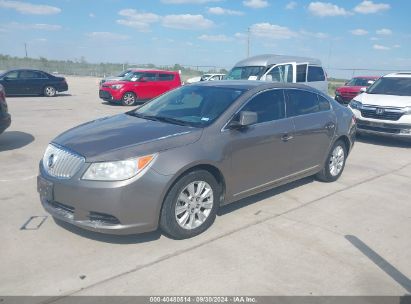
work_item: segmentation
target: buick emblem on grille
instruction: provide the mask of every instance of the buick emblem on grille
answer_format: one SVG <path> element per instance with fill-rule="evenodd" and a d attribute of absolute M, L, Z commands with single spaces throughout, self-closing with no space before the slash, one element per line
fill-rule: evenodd
<path fill-rule="evenodd" d="M 51 168 L 49 169 L 53 168 L 56 163 L 57 159 L 57 157 L 53 154 L 51 154 L 48 159 L 47 166 L 48 164 L 48 168 Z"/>
<path fill-rule="evenodd" d="M 385 110 L 382 108 L 377 108 L 376 110 L 376 114 L 380 115 L 384 114 Z"/>

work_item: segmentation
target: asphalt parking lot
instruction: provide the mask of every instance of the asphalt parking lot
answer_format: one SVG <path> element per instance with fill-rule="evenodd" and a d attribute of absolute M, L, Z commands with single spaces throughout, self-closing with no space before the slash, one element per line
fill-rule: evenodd
<path fill-rule="evenodd" d="M 42 218 L 35 218 L 25 230 L 20 229 L 32 216 L 47 216 L 40 203 L 36 189 L 38 163 L 49 141 L 66 129 L 96 118 L 124 112 L 129 108 L 105 104 L 98 97 L 97 79 L 68 77 L 70 91 L 55 98 L 35 97 L 14 97 L 7 100 L 12 117 L 12 125 L 0 138 L 0 295 L 238 295 L 402 295 L 411 293 L 411 144 L 394 140 L 363 137 L 356 143 L 341 179 L 329 185 L 309 178 L 261 194 L 222 208 L 213 226 L 203 234 L 192 239 L 181 241 L 170 240 L 159 232 L 130 236 L 109 236 L 83 231 L 65 224 L 57 223 L 49 215 L 36 230 Z"/>

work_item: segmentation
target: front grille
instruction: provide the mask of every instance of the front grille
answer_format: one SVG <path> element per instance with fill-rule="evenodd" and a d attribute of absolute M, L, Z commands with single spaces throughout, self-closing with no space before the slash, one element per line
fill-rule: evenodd
<path fill-rule="evenodd" d="M 53 201 L 47 201 L 48 204 L 53 208 L 55 212 L 67 218 L 72 219 L 73 219 L 74 215 L 74 207 L 73 207 L 63 204 Z"/>
<path fill-rule="evenodd" d="M 42 161 L 43 167 L 47 174 L 51 176 L 63 179 L 68 179 L 75 175 L 79 170 L 86 160 L 81 156 L 54 145 L 50 143 L 47 148 Z"/>
<path fill-rule="evenodd" d="M 119 225 L 120 223 L 120 221 L 115 217 L 114 216 L 102 213 L 94 212 L 90 212 L 89 217 L 90 221 L 96 224 L 109 225 Z"/>
<path fill-rule="evenodd" d="M 357 124 L 358 129 L 368 130 L 373 131 L 385 133 L 395 134 L 399 134 L 400 133 L 400 129 L 392 128 L 380 127 L 367 125 Z"/>
<path fill-rule="evenodd" d="M 361 113 L 362 117 L 383 120 L 398 121 L 404 114 L 401 109 L 389 108 L 368 107 L 364 107 L 361 109 Z M 383 111 L 382 113 L 378 113 L 379 108 Z"/>
<path fill-rule="evenodd" d="M 103 99 L 111 99 L 112 97 L 110 93 L 104 90 L 100 90 L 99 93 L 99 97 Z"/>

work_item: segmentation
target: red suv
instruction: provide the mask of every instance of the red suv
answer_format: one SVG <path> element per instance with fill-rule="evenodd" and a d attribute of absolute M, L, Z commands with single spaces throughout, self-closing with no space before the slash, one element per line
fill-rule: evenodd
<path fill-rule="evenodd" d="M 170 90 L 181 86 L 182 84 L 179 72 L 158 70 L 138 70 L 125 76 L 122 80 L 116 81 L 109 81 L 104 83 L 100 86 L 99 97 L 105 101 L 122 103 L 122 105 L 129 106 L 133 106 L 139 101 L 149 100 L 158 96 Z"/>
<path fill-rule="evenodd" d="M 364 88 L 368 87 L 373 83 L 379 78 L 381 77 L 377 76 L 358 76 L 353 78 L 343 86 L 336 89 L 335 96 L 335 100 L 340 103 L 343 104 L 347 104 L 356 96 L 360 93 L 362 88 Z"/>

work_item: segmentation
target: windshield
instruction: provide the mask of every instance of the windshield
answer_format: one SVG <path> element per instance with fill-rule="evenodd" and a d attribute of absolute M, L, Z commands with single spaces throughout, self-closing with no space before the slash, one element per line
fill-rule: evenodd
<path fill-rule="evenodd" d="M 358 86 L 367 87 L 371 85 L 375 80 L 363 78 L 353 78 L 345 85 L 350 86 Z"/>
<path fill-rule="evenodd" d="M 124 77 L 133 72 L 130 70 L 126 70 L 117 75 L 117 77 Z"/>
<path fill-rule="evenodd" d="M 381 78 L 376 81 L 367 91 L 367 93 L 372 94 L 392 95 L 403 96 L 411 96 L 411 78 L 395 77 L 384 77 L 386 78 Z"/>
<path fill-rule="evenodd" d="M 131 72 L 129 73 L 124 76 L 124 80 L 129 81 L 138 81 L 142 76 L 143 78 L 144 73 L 140 72 Z"/>
<path fill-rule="evenodd" d="M 204 127 L 210 125 L 240 96 L 246 91 L 241 89 L 205 86 L 195 86 L 191 85 L 171 91 L 147 103 L 136 110 L 128 113 L 131 115 L 148 119 L 164 121 L 170 123 L 181 124 L 196 127 Z"/>
<path fill-rule="evenodd" d="M 259 79 L 262 75 L 265 70 L 265 66 L 246 66 L 244 67 L 234 67 L 229 73 L 226 78 L 228 80 L 248 80 L 251 76 L 256 77 L 255 80 Z"/>

